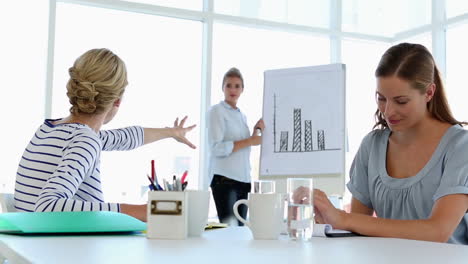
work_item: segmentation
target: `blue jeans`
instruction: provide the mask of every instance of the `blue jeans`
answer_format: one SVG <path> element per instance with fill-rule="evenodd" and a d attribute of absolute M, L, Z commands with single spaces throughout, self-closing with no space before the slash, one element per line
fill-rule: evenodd
<path fill-rule="evenodd" d="M 251 184 L 237 181 L 224 176 L 215 174 L 211 183 L 212 194 L 214 199 L 219 220 L 222 223 L 227 223 L 233 225 L 236 223 L 240 226 L 243 226 L 243 224 L 235 218 L 233 211 L 233 206 L 235 202 L 241 199 L 247 199 L 249 193 L 251 189 Z M 239 211 L 239 215 L 245 219 L 247 215 L 247 206 L 243 205 L 238 206 Z"/>

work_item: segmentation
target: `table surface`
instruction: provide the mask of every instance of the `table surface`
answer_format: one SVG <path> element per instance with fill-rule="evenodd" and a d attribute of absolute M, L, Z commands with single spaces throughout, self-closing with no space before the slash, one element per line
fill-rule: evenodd
<path fill-rule="evenodd" d="M 399 239 L 363 237 L 329 238 L 314 237 L 310 242 L 303 242 L 291 241 L 286 237 L 282 237 L 278 240 L 253 240 L 250 230 L 246 227 L 231 227 L 222 229 L 206 231 L 198 238 L 189 238 L 185 240 L 167 240 L 147 239 L 144 234 L 124 235 L 35 236 L 0 235 L 0 255 L 9 260 L 9 263 L 159 263 L 237 263 L 357 263 L 362 264 L 369 263 L 436 263 L 440 264 L 457 263 L 468 263 L 468 246 Z"/>

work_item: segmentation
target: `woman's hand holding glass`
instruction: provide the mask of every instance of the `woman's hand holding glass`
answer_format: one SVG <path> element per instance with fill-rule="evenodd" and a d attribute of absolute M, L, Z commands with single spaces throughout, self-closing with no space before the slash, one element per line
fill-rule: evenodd
<path fill-rule="evenodd" d="M 345 229 L 345 222 L 346 214 L 345 212 L 334 207 L 334 206 L 328 198 L 326 194 L 322 191 L 318 189 L 314 189 L 313 196 L 314 209 L 315 213 L 315 222 L 321 224 L 330 224 L 333 228 L 338 229 Z"/>
<path fill-rule="evenodd" d="M 333 226 L 333 228 L 340 229 L 345 229 L 345 212 L 334 207 L 334 206 L 328 198 L 326 194 L 322 191 L 318 189 L 314 189 L 312 193 L 313 197 L 313 201 L 315 218 L 315 222 L 318 224 L 329 224 Z M 293 202 L 297 204 L 301 204 L 309 202 L 311 192 L 308 188 L 304 187 L 298 187 L 294 192 L 292 196 Z"/>

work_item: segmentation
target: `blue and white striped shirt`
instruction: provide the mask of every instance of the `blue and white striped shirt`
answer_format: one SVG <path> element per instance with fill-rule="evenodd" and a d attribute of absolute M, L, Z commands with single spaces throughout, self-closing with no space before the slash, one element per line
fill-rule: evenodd
<path fill-rule="evenodd" d="M 101 130 L 98 134 L 86 125 L 75 123 L 54 125 L 51 123 L 58 120 L 47 119 L 38 129 L 26 148 L 20 161 L 16 177 L 14 198 L 16 210 L 27 212 L 38 211 L 42 212 L 51 211 L 121 211 L 118 203 L 105 203 L 101 189 L 100 172 L 100 157 L 101 151 L 124 150 L 130 150 L 142 145 L 144 137 L 143 128 L 137 126 L 111 130 Z"/>

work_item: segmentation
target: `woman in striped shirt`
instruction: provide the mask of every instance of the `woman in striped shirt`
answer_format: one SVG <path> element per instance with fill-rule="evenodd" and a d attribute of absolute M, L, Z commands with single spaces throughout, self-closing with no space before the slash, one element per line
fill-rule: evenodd
<path fill-rule="evenodd" d="M 172 128 L 144 128 L 136 126 L 112 130 L 101 130 L 102 125 L 112 120 L 119 108 L 125 88 L 128 84 L 125 64 L 117 55 L 106 49 L 94 49 L 88 51 L 78 58 L 69 70 L 70 78 L 67 84 L 67 95 L 71 104 L 70 116 L 59 119 L 47 119 L 38 129 L 26 148 L 20 161 L 16 177 L 14 198 L 16 210 L 24 212 L 69 211 L 114 211 L 124 213 L 145 221 L 146 217 L 146 204 L 138 205 L 108 203 L 104 202 L 101 186 L 100 175 L 100 157 L 101 151 L 123 150 L 130 150 L 145 144 L 170 137 L 192 148 L 196 147 L 184 136 L 196 126 L 183 127 L 187 117 L 180 121 L 176 120 Z"/>

